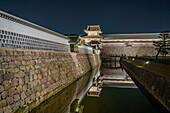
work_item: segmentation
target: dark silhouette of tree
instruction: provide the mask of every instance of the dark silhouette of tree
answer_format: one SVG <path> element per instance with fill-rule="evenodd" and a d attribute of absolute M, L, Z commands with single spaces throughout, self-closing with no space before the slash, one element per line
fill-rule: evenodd
<path fill-rule="evenodd" d="M 159 51 L 158 52 L 156 56 L 156 60 L 157 58 L 158 57 L 160 53 L 161 53 L 165 58 L 166 56 L 169 52 L 166 50 L 170 49 L 170 39 L 169 41 L 170 38 L 169 33 L 170 31 L 167 30 L 167 31 L 160 32 L 159 37 L 160 38 L 163 40 L 153 42 L 153 46 L 154 44 L 157 48 L 155 49 Z"/>

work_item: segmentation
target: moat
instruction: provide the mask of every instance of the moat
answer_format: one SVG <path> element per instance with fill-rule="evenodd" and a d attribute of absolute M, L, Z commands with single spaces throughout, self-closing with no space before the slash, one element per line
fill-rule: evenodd
<path fill-rule="evenodd" d="M 123 74 L 127 74 L 124 70 L 120 69 L 118 69 L 104 68 L 99 66 L 87 73 L 76 81 L 63 90 L 58 93 L 60 94 L 58 94 L 42 104 L 37 108 L 32 111 L 32 113 L 48 112 L 53 113 L 60 113 L 64 112 L 65 113 L 70 113 L 71 108 L 72 104 L 77 98 L 77 102 L 78 106 L 83 106 L 83 113 L 158 113 L 158 112 L 155 108 L 150 102 L 137 87 L 135 84 L 133 85 L 126 84 L 122 83 L 118 85 L 113 83 L 108 83 L 110 84 L 105 83 L 108 85 L 99 84 L 98 87 L 102 88 L 101 92 L 99 96 L 100 97 L 95 97 L 87 96 L 87 94 L 90 88 L 96 84 L 95 78 L 99 78 L 102 74 L 102 77 L 108 76 L 112 76 L 112 77 L 116 75 L 116 77 L 121 76 L 122 78 Z"/>
<path fill-rule="evenodd" d="M 103 88 L 102 92 L 99 98 L 85 97 L 81 104 L 84 106 L 84 112 L 82 113 L 158 113 L 155 109 L 147 99 L 142 93 L 139 89 L 134 89 L 114 88 Z"/>
<path fill-rule="evenodd" d="M 142 93 L 137 87 L 126 87 L 122 82 L 121 86 L 125 86 L 122 88 L 118 87 L 111 84 L 110 84 L 105 87 L 103 87 L 101 92 L 100 97 L 91 97 L 85 96 L 85 97 L 80 104 L 84 106 L 84 110 L 83 113 L 158 113 L 151 103 L 149 101 Z M 107 70 L 107 73 L 109 69 L 110 70 L 110 73 L 119 72 L 119 74 L 123 72 L 122 71 L 121 69 L 110 69 L 105 68 L 100 72 Z M 111 75 L 109 76 L 113 76 L 115 75 Z M 108 86 L 112 85 L 111 86 L 111 87 Z M 104 74 L 103 76 L 105 76 Z"/>

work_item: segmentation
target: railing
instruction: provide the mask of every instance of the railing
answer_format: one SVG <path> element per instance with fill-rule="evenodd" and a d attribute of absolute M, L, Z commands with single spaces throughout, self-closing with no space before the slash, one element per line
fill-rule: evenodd
<path fill-rule="evenodd" d="M 102 66 L 104 67 L 118 69 L 116 68 L 121 68 L 120 65 L 119 60 L 120 62 L 120 56 L 102 56 Z"/>

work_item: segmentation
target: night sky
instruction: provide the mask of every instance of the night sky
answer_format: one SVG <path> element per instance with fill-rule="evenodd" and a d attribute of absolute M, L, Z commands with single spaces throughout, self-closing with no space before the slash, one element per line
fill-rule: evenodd
<path fill-rule="evenodd" d="M 1 10 L 19 17 L 42 26 L 63 34 L 67 34 L 71 33 L 78 34 L 84 34 L 83 30 L 85 29 L 87 25 L 94 25 L 99 24 L 104 34 L 109 33 L 133 33 L 158 32 L 166 30 L 170 30 L 170 0 L 59 0 L 4 0 L 0 0 L 0 6 Z"/>

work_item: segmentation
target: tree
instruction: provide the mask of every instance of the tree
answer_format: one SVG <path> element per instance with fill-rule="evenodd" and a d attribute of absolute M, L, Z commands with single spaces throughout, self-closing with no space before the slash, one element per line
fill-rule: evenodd
<path fill-rule="evenodd" d="M 160 53 L 161 53 L 165 58 L 168 53 L 169 53 L 168 50 L 170 50 L 170 39 L 169 41 L 170 38 L 169 33 L 170 31 L 167 30 L 167 31 L 160 32 L 159 34 L 159 38 L 163 39 L 162 40 L 153 42 L 153 46 L 154 44 L 157 48 L 155 49 L 159 51 L 158 52 L 156 56 L 156 60 L 157 58 L 158 57 Z"/>

